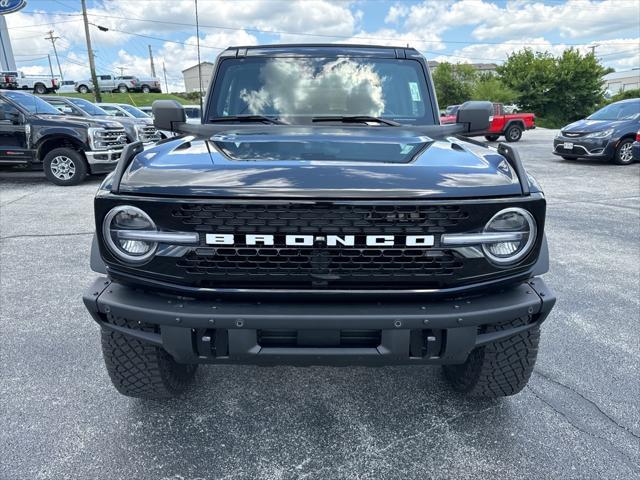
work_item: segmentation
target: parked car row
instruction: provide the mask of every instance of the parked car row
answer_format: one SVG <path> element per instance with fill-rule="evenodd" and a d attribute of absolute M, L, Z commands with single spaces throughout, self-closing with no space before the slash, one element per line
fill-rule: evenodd
<path fill-rule="evenodd" d="M 607 160 L 622 165 L 627 165 L 640 160 L 640 98 L 634 98 L 613 103 L 602 108 L 586 118 L 572 123 L 564 127 L 558 132 L 553 144 L 553 153 L 567 160 L 586 158 Z M 535 115 L 531 113 L 506 114 L 505 106 L 499 103 L 494 103 L 494 114 L 491 118 L 489 130 L 482 132 L 477 132 L 476 135 L 484 135 L 488 141 L 497 141 L 503 134 L 507 142 L 515 142 L 521 139 L 523 131 L 535 128 Z M 456 123 L 459 105 L 449 105 L 441 114 L 440 120 L 441 124 Z"/>
<path fill-rule="evenodd" d="M 136 92 L 148 93 L 153 92 L 162 93 L 160 79 L 153 77 L 143 77 L 131 76 L 97 75 L 99 90 L 103 92 L 115 92 L 126 93 L 131 91 Z M 74 87 L 76 92 L 83 93 L 88 93 L 94 91 L 94 85 L 91 79 L 85 79 L 75 82 Z"/>
<path fill-rule="evenodd" d="M 0 90 L 0 165 L 22 165 L 32 168 L 42 168 L 47 178 L 57 185 L 74 185 L 83 181 L 86 175 L 104 173 L 114 169 L 125 146 L 129 143 L 140 140 L 148 148 L 164 136 L 153 126 L 151 118 L 141 111 L 129 105 L 115 104 L 96 105 L 84 99 L 58 96 L 38 96 L 15 90 Z"/>

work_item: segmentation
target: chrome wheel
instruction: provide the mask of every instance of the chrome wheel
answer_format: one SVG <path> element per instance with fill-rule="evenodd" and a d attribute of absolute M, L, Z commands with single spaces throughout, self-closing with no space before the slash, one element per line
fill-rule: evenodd
<path fill-rule="evenodd" d="M 52 159 L 50 166 L 51 172 L 57 179 L 65 181 L 69 180 L 75 176 L 76 170 L 76 166 L 72 159 L 68 157 L 64 156 L 57 156 Z"/>
<path fill-rule="evenodd" d="M 632 161 L 632 144 L 630 143 L 624 143 L 620 148 L 619 153 L 619 157 L 620 161 L 624 163 L 628 163 Z"/>

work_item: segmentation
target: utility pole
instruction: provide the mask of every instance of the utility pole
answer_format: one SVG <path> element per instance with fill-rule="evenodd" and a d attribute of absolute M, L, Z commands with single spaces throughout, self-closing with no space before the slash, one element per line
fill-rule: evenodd
<path fill-rule="evenodd" d="M 48 37 L 45 37 L 45 39 L 50 40 L 52 44 L 57 64 L 58 67 L 61 80 L 62 81 L 64 80 L 61 68 L 55 43 L 60 37 L 55 36 L 55 38 L 53 34 L 55 32 L 51 29 L 48 33 Z"/>
<path fill-rule="evenodd" d="M 592 55 L 595 56 L 595 49 L 600 46 L 599 44 L 595 44 L 588 47 L 588 48 L 592 49 L 591 50 Z"/>
<path fill-rule="evenodd" d="M 149 55 L 151 71 L 151 75 L 152 77 L 156 77 L 156 73 L 155 68 L 153 56 L 152 49 L 151 45 L 148 45 Z"/>
<path fill-rule="evenodd" d="M 50 54 L 48 54 L 48 59 L 50 70 L 52 80 L 54 77 L 54 75 L 52 65 Z"/>
<path fill-rule="evenodd" d="M 198 0 L 194 0 L 195 2 L 195 17 L 196 21 L 197 41 L 197 48 L 198 70 L 199 92 L 199 98 L 200 110 L 203 111 L 202 88 L 202 75 L 201 68 L 200 47 L 199 28 L 198 5 Z"/>
<path fill-rule="evenodd" d="M 166 73 L 165 63 L 163 60 L 162 65 L 164 77 L 165 87 L 165 93 L 169 93 L 167 78 Z"/>
<path fill-rule="evenodd" d="M 86 0 L 81 0 L 82 9 L 87 48 L 90 68 L 95 100 L 99 103 L 102 102 L 102 99 L 100 90 L 95 69 L 95 64 L 94 55 L 91 44 L 90 34 L 86 8 Z"/>
<path fill-rule="evenodd" d="M 114 67 L 120 70 L 120 75 L 122 78 L 124 70 L 128 69 L 127 68 L 123 66 L 116 66 L 118 67 Z"/>

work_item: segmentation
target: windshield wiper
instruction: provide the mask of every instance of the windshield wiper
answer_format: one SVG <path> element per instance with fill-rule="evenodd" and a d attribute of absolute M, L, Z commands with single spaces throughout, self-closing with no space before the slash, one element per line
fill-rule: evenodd
<path fill-rule="evenodd" d="M 352 115 L 350 116 L 321 116 L 312 118 L 312 122 L 331 122 L 354 123 L 363 123 L 372 122 L 383 124 L 389 126 L 401 126 L 401 124 L 397 122 L 379 117 L 363 115 Z"/>
<path fill-rule="evenodd" d="M 275 118 L 270 117 L 261 115 L 237 115 L 235 116 L 231 116 L 215 117 L 208 119 L 208 123 L 234 122 L 259 122 L 273 124 L 284 124 L 284 123 Z"/>

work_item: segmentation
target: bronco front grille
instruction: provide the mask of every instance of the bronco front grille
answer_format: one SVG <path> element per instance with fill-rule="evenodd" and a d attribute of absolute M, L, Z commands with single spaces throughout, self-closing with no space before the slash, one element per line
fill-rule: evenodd
<path fill-rule="evenodd" d="M 484 258 L 480 249 L 443 247 L 440 242 L 443 234 L 481 231 L 487 221 L 506 205 L 520 205 L 526 202 L 458 201 L 443 202 L 425 201 L 382 201 L 228 200 L 177 201 L 172 198 L 159 201 L 131 200 L 153 218 L 159 230 L 199 233 L 199 245 L 162 248 L 162 253 L 140 268 L 128 268 L 115 264 L 117 270 L 126 269 L 129 273 L 200 289 L 212 289 L 381 290 L 434 289 L 447 288 L 482 282 L 524 269 L 524 264 L 510 269 L 496 267 Z M 313 236 L 315 242 L 308 246 L 287 245 L 284 240 L 287 235 Z M 422 247 L 407 244 L 407 236 L 433 236 L 433 245 Z M 393 243 L 388 245 L 367 245 L 367 237 L 380 235 L 393 236 Z M 247 235 L 261 235 L 273 237 L 273 245 L 249 244 Z M 207 242 L 207 234 L 232 236 L 232 243 L 215 245 Z M 334 245 L 328 244 L 328 235 L 355 238 L 354 243 Z M 105 201 L 104 213 L 98 213 L 97 218 L 101 220 L 111 204 Z"/>
<path fill-rule="evenodd" d="M 190 229 L 201 232 L 233 233 L 336 234 L 352 234 L 359 235 L 392 234 L 397 235 L 442 233 L 469 218 L 469 214 L 461 207 L 456 205 L 402 205 L 308 204 L 185 204 L 173 210 L 173 216 Z"/>

